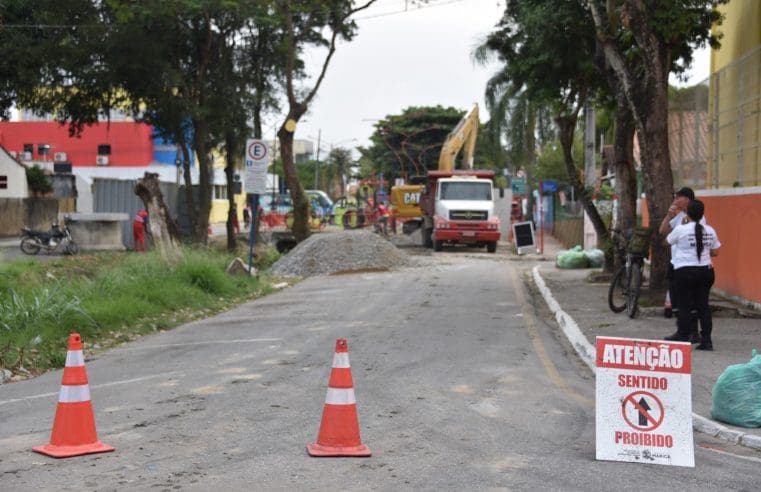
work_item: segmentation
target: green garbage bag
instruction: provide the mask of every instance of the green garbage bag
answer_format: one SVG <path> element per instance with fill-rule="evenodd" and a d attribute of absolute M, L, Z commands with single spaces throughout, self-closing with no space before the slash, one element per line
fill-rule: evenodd
<path fill-rule="evenodd" d="M 589 267 L 594 268 L 599 268 L 603 266 L 604 262 L 604 253 L 602 250 L 594 248 L 595 249 L 585 250 L 584 253 L 588 261 Z"/>
<path fill-rule="evenodd" d="M 730 424 L 748 428 L 761 427 L 761 355 L 754 348 L 751 359 L 748 363 L 729 365 L 719 377 L 713 389 L 713 402 L 711 412 L 713 418 Z"/>
<path fill-rule="evenodd" d="M 580 245 L 576 245 L 573 249 L 559 252 L 556 259 L 556 266 L 559 268 L 565 269 L 588 268 L 588 260 L 583 251 Z"/>

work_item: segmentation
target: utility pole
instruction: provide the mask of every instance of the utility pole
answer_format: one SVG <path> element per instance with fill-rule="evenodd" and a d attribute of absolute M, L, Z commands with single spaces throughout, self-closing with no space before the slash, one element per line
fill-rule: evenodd
<path fill-rule="evenodd" d="M 318 181 L 319 173 L 319 163 L 321 139 L 321 129 L 318 129 L 318 134 L 317 145 L 316 156 L 315 171 L 314 188 L 319 189 Z"/>

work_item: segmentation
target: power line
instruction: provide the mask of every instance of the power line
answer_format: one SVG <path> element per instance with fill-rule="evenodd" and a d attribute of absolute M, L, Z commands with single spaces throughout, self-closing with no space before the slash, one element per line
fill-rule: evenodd
<path fill-rule="evenodd" d="M 394 15 L 414 12 L 430 8 L 443 6 L 462 2 L 466 0 L 449 0 L 447 1 L 442 1 L 434 3 L 430 3 L 423 6 L 419 6 L 415 8 L 406 8 L 402 10 L 381 13 L 359 17 L 358 17 L 353 20 L 363 20 L 376 18 L 389 16 Z"/>

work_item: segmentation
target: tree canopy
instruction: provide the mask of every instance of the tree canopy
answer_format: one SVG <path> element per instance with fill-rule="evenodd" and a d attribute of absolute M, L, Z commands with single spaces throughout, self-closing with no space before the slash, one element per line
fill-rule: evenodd
<path fill-rule="evenodd" d="M 399 114 L 387 115 L 375 124 L 375 130 L 370 138 L 371 146 L 359 149 L 363 160 L 369 163 L 370 169 L 365 171 L 377 174 L 383 173 L 385 179 L 392 181 L 396 178 L 410 179 L 415 176 L 424 176 L 427 170 L 434 170 L 438 168 L 438 162 L 442 147 L 448 136 L 466 112 L 452 107 L 433 106 L 431 107 L 408 107 Z M 474 168 L 492 168 L 501 167 L 505 164 L 493 160 L 483 133 L 479 131 L 474 158 Z"/>

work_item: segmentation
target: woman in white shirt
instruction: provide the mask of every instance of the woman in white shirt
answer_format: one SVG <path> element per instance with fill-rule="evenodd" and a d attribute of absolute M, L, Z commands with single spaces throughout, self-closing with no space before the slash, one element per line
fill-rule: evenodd
<path fill-rule="evenodd" d="M 717 256 L 721 244 L 715 230 L 709 225 L 700 223 L 704 213 L 704 204 L 698 200 L 691 200 L 687 207 L 687 214 L 683 223 L 675 227 L 667 237 L 667 242 L 674 247 L 672 261 L 674 267 L 675 285 L 680 307 L 692 306 L 697 312 L 701 328 L 701 342 L 696 348 L 700 350 L 712 350 L 712 320 L 708 302 L 710 289 L 715 279 L 711 256 Z M 676 333 L 664 339 L 676 341 L 688 341 L 690 329 L 690 309 L 679 309 Z"/>

